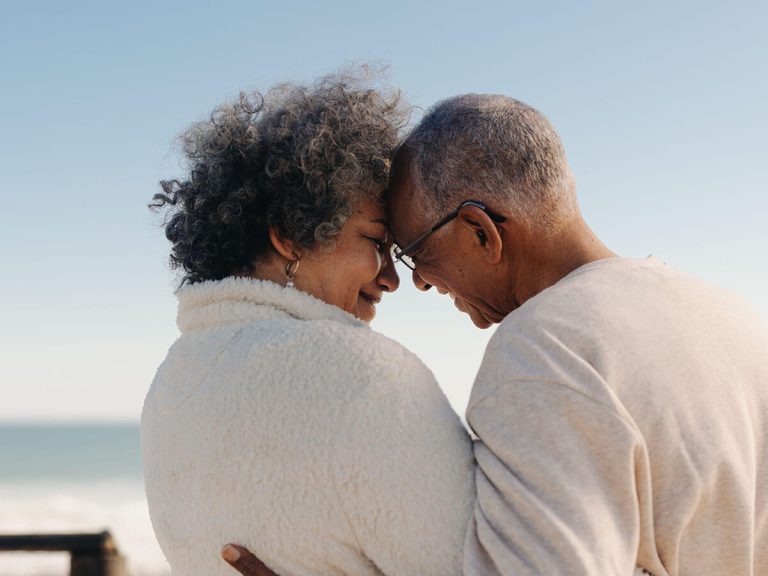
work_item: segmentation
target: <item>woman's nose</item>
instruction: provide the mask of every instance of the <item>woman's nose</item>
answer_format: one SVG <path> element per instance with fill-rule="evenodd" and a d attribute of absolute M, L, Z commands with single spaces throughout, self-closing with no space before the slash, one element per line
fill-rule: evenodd
<path fill-rule="evenodd" d="M 390 254 L 388 252 L 382 259 L 378 277 L 377 278 L 378 284 L 381 289 L 386 292 L 393 292 L 398 289 L 400 280 Z"/>
<path fill-rule="evenodd" d="M 413 270 L 412 275 L 412 279 L 413 283 L 419 290 L 424 291 L 428 291 L 432 286 L 428 283 L 419 275 L 417 270 Z"/>

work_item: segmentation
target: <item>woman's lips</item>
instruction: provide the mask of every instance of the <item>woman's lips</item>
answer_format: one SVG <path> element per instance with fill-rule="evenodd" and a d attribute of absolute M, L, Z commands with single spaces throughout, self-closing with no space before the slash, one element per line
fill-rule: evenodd
<path fill-rule="evenodd" d="M 377 305 L 381 300 L 381 298 L 379 297 L 374 296 L 365 292 L 361 291 L 360 296 L 367 301 L 373 306 Z"/>

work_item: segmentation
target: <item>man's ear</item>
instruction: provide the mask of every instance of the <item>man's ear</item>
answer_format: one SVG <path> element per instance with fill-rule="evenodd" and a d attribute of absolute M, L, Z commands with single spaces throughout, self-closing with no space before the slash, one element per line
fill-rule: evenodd
<path fill-rule="evenodd" d="M 485 212 L 477 206 L 467 205 L 460 209 L 457 217 L 460 223 L 472 232 L 474 237 L 473 240 L 479 248 L 481 248 L 484 256 L 489 263 L 494 264 L 498 263 L 501 259 L 503 243 L 503 239 L 497 226 Z"/>
<path fill-rule="evenodd" d="M 279 228 L 273 225 L 268 228 L 268 236 L 272 245 L 276 252 L 289 261 L 300 259 L 301 251 L 297 249 L 296 243 L 284 236 Z"/>

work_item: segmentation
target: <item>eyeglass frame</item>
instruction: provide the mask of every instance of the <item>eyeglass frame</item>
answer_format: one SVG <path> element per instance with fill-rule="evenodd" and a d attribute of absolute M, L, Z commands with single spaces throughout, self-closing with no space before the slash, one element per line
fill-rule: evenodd
<path fill-rule="evenodd" d="M 473 206 L 479 208 L 484 212 L 496 223 L 504 223 L 508 218 L 495 213 L 487 208 L 483 202 L 472 200 L 468 200 L 461 203 L 459 207 L 444 217 L 427 231 L 401 250 L 398 246 L 393 251 L 393 258 L 396 262 L 400 262 L 411 270 L 416 270 L 416 264 L 412 266 L 402 258 L 408 256 L 408 252 L 412 251 L 422 243 L 431 235 L 457 217 L 461 209 L 467 206 Z"/>

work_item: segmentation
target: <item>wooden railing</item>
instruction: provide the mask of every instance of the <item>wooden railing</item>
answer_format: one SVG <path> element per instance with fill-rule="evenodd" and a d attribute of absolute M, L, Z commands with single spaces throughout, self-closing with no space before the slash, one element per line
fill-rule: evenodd
<path fill-rule="evenodd" d="M 18 535 L 0 535 L 0 552 L 9 551 L 44 552 L 69 552 L 71 560 L 70 567 L 70 576 L 128 576 L 124 557 L 120 555 L 112 537 L 108 531 L 98 533 L 82 534 L 40 534 Z"/>

